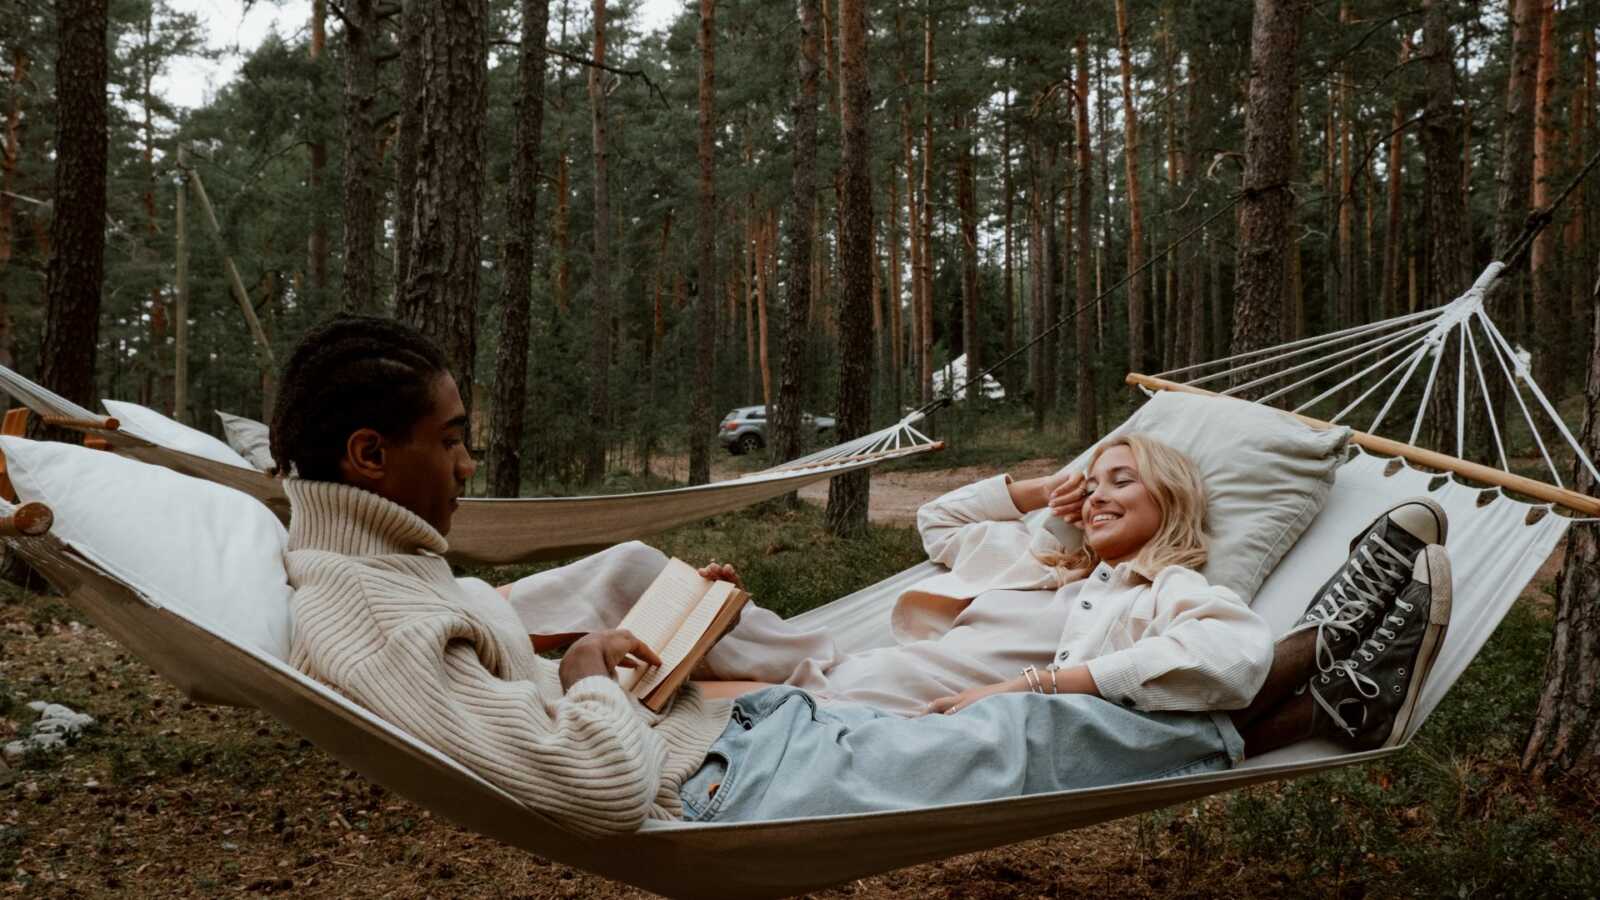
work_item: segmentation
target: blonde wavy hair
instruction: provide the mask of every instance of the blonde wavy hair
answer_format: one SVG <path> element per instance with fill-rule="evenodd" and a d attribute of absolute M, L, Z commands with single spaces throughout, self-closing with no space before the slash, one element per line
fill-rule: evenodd
<path fill-rule="evenodd" d="M 1096 450 L 1085 471 L 1091 471 L 1102 454 L 1111 447 L 1127 446 L 1133 456 L 1140 481 L 1151 494 L 1161 514 L 1161 525 L 1132 560 L 1134 570 L 1152 580 L 1163 569 L 1171 565 L 1198 570 L 1207 562 L 1209 538 L 1206 529 L 1207 500 L 1204 485 L 1197 467 L 1187 456 L 1165 444 L 1140 434 L 1129 434 L 1109 441 Z M 1101 560 L 1087 541 L 1076 551 L 1036 555 L 1041 562 L 1056 569 L 1063 584 L 1086 576 Z"/>

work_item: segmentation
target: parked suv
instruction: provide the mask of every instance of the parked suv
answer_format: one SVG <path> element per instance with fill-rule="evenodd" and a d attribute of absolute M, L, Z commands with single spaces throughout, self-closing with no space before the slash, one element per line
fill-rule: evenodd
<path fill-rule="evenodd" d="M 718 430 L 718 437 L 723 446 L 733 455 L 739 455 L 763 448 L 767 443 L 767 408 L 764 404 L 733 409 L 723 418 Z M 829 416 L 816 416 L 802 411 L 801 422 L 802 429 L 812 429 L 812 433 L 819 434 L 833 428 L 836 420 Z"/>

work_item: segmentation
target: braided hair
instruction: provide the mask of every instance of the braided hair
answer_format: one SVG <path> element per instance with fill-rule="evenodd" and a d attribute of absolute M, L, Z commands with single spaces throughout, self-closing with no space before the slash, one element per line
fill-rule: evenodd
<path fill-rule="evenodd" d="M 416 330 L 396 320 L 374 316 L 339 314 L 312 329 L 299 341 L 283 367 L 270 432 L 270 447 L 278 476 L 293 474 L 311 480 L 338 481 L 349 435 L 368 427 L 391 439 L 404 442 L 416 422 L 430 411 L 435 380 L 447 371 L 447 360 L 434 342 Z"/>

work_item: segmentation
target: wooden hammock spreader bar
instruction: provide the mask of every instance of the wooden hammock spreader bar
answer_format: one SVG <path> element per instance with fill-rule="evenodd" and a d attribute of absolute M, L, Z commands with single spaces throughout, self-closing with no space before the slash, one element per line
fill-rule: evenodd
<path fill-rule="evenodd" d="M 0 536 L 9 537 L 37 537 L 46 534 L 53 525 L 53 513 L 45 504 L 34 502 L 19 505 L 10 515 L 0 515 Z"/>
<path fill-rule="evenodd" d="M 80 431 L 100 430 L 109 431 L 117 431 L 120 427 L 120 423 L 117 419 L 109 417 L 101 419 L 85 419 L 46 415 L 41 417 L 42 422 L 48 426 L 65 428 Z"/>
<path fill-rule="evenodd" d="M 1512 490 L 1557 505 L 1584 516 L 1600 516 L 1600 499 L 1501 470 L 1409 444 L 1360 431 L 1352 430 L 1351 442 L 1375 453 L 1401 458 L 1431 468 L 1449 471 L 1477 481 Z M 1130 373 L 1126 379 L 1128 384 L 1159 390 L 1175 391 L 1208 396 L 1221 396 L 1215 392 L 1138 373 Z M 1325 429 L 1336 427 L 1328 422 L 1283 410 L 1285 415 L 1290 415 L 1315 428 Z"/>

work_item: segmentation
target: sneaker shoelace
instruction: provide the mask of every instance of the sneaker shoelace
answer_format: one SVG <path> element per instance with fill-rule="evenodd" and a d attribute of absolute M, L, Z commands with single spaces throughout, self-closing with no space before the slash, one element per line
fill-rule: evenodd
<path fill-rule="evenodd" d="M 1335 725 L 1351 737 L 1355 737 L 1358 729 L 1365 722 L 1364 705 L 1362 722 L 1352 725 L 1347 722 L 1335 704 L 1329 703 L 1318 689 L 1319 685 L 1331 685 L 1341 678 L 1346 678 L 1359 695 L 1366 700 L 1372 700 L 1381 694 L 1382 688 L 1377 682 L 1358 668 L 1364 663 L 1372 663 L 1387 647 L 1387 642 L 1395 640 L 1399 629 L 1405 627 L 1405 615 L 1415 611 L 1415 605 L 1396 597 L 1395 602 L 1397 610 L 1384 618 L 1372 635 L 1355 650 L 1350 657 L 1336 661 L 1320 675 L 1312 677 L 1310 689 L 1316 703 L 1324 710 Z M 1403 678 L 1406 674 L 1405 667 L 1399 667 L 1396 673 Z"/>
<path fill-rule="evenodd" d="M 1332 642 L 1337 636 L 1347 639 L 1359 636 L 1361 622 L 1373 611 L 1381 613 L 1387 608 L 1387 596 L 1393 594 L 1410 572 L 1412 561 L 1376 534 L 1372 534 L 1352 555 L 1352 562 L 1318 602 L 1306 614 L 1306 620 L 1317 622 L 1316 659 L 1319 671 L 1329 672 L 1336 662 Z"/>

